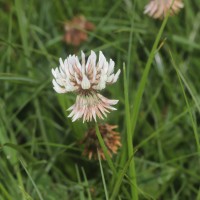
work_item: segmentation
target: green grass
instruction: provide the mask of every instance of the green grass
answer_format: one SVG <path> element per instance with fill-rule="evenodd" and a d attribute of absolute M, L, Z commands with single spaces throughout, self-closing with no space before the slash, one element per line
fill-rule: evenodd
<path fill-rule="evenodd" d="M 185 1 L 185 7 L 176 17 L 170 17 L 164 21 L 155 20 L 143 15 L 143 8 L 148 1 L 115 0 L 107 1 L 103 0 L 93 1 L 84 0 L 80 1 L 71 0 L 67 1 L 9 0 L 0 0 L 1 11 L 0 16 L 1 27 L 0 32 L 0 179 L 0 200 L 31 200 L 84 199 L 95 200 L 110 199 L 125 200 L 129 199 L 138 200 L 177 200 L 200 199 L 200 140 L 200 91 L 200 56 L 200 6 L 197 1 Z M 116 69 L 125 69 L 116 84 L 107 87 L 102 93 L 109 98 L 119 99 L 117 110 L 109 114 L 105 122 L 118 125 L 122 140 L 122 146 L 116 155 L 110 159 L 107 155 L 107 161 L 99 160 L 89 160 L 82 155 L 83 147 L 80 143 L 88 127 L 80 121 L 72 123 L 66 110 L 74 101 L 76 95 L 70 94 L 60 95 L 53 92 L 51 68 L 57 67 L 59 57 L 65 58 L 69 54 L 74 54 L 74 48 L 63 43 L 63 22 L 78 14 L 82 14 L 97 27 L 94 32 L 89 33 L 88 41 L 82 44 L 79 49 L 85 51 L 87 55 L 93 50 L 98 53 L 100 49 L 108 59 L 112 58 L 116 64 Z M 107 150 L 96 126 L 97 135 L 106 153 Z"/>

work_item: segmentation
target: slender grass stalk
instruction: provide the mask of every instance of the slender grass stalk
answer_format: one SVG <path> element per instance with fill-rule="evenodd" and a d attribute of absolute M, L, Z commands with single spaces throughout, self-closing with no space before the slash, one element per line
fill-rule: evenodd
<path fill-rule="evenodd" d="M 116 173 L 117 175 L 117 172 L 113 163 L 110 157 L 106 146 L 100 133 L 99 128 L 97 123 L 96 122 L 95 127 L 97 136 L 102 149 L 103 149 L 103 151 L 109 166 L 115 175 Z"/>
<path fill-rule="evenodd" d="M 17 165 L 16 168 L 17 168 L 16 172 L 19 186 L 20 186 L 22 191 L 25 191 L 23 181 L 22 176 L 19 169 L 19 165 Z M 24 192 L 20 192 L 22 193 L 22 200 L 26 200 L 26 197 Z"/>
<path fill-rule="evenodd" d="M 135 167 L 134 158 L 132 159 L 134 153 L 133 146 L 133 139 L 131 131 L 131 127 L 130 112 L 129 99 L 128 94 L 128 90 L 127 79 L 126 74 L 125 65 L 123 66 L 124 82 L 124 90 L 125 102 L 126 118 L 127 136 L 128 152 L 128 156 L 130 160 L 131 158 L 129 170 L 130 179 L 132 182 L 131 187 L 131 191 L 132 199 L 137 200 L 138 200 L 137 182 L 136 177 Z"/>
<path fill-rule="evenodd" d="M 29 178 L 31 182 L 32 183 L 35 190 L 37 194 L 39 199 L 42 200 L 44 200 L 37 186 L 29 172 L 25 166 L 25 164 L 20 158 L 19 160 L 22 166 Z"/>
<path fill-rule="evenodd" d="M 3 186 L 4 185 L 0 184 L 0 192 L 2 196 L 2 197 L 7 198 L 4 200 L 12 200 L 12 198 L 7 191 Z"/>
<path fill-rule="evenodd" d="M 98 125 L 96 122 L 95 127 L 97 136 L 101 147 L 106 158 L 106 160 L 108 163 L 108 164 L 114 175 L 116 177 L 118 176 L 117 171 L 112 161 L 112 160 L 109 155 L 108 152 L 107 148 L 101 135 L 99 129 Z M 122 190 L 126 195 L 127 196 L 129 197 L 129 193 L 127 191 L 125 187 L 122 187 Z"/>
<path fill-rule="evenodd" d="M 184 96 L 185 100 L 188 110 L 190 116 L 193 129 L 196 142 L 197 146 L 197 150 L 200 154 L 200 142 L 198 134 L 197 127 L 195 120 L 193 116 L 191 107 L 188 101 L 187 95 L 186 95 L 183 84 L 181 78 L 180 73 L 178 69 L 171 53 L 171 51 L 169 51 L 171 59 L 172 59 L 172 63 L 176 71 L 178 78 L 182 91 L 182 92 Z"/>
<path fill-rule="evenodd" d="M 132 16 L 131 23 L 131 29 L 129 39 L 128 53 L 127 64 L 128 68 L 127 69 L 127 76 L 128 86 L 129 84 L 129 79 L 130 69 L 131 65 L 130 67 L 131 59 L 132 45 L 133 36 L 133 32 L 134 20 Z"/>
<path fill-rule="evenodd" d="M 156 50 L 158 46 L 159 42 L 163 32 L 168 20 L 169 15 L 169 11 L 168 13 L 162 24 L 160 29 L 157 35 L 156 39 L 154 43 L 151 51 L 144 71 L 137 91 L 135 100 L 133 106 L 134 112 L 131 113 L 133 113 L 131 119 L 132 122 L 131 131 L 134 137 L 134 133 L 138 116 L 141 103 L 143 94 L 144 92 L 145 87 L 147 80 L 148 75 L 151 67 L 152 61 L 153 63 L 154 56 L 157 51 Z"/>
<path fill-rule="evenodd" d="M 87 189 L 86 187 L 87 192 L 87 196 L 88 200 L 92 200 L 92 199 L 91 195 L 88 181 L 85 171 L 83 167 L 81 167 L 82 172 L 84 179 L 84 180 L 86 184 Z"/>
<path fill-rule="evenodd" d="M 80 200 L 85 200 L 85 198 L 83 188 L 81 181 L 81 179 L 79 169 L 77 165 L 78 164 L 75 165 L 77 176 L 78 182 L 81 187 L 79 194 Z"/>
<path fill-rule="evenodd" d="M 104 189 L 106 200 L 109 200 L 107 188 L 104 175 L 103 169 L 100 156 L 99 154 L 99 150 L 98 152 L 97 150 L 99 163 L 101 174 L 102 180 L 104 188 Z"/>
<path fill-rule="evenodd" d="M 114 187 L 110 200 L 115 200 L 117 195 L 118 195 L 119 190 L 123 180 L 123 178 L 125 175 L 132 159 L 134 157 L 131 157 L 125 164 L 122 170 L 119 174 L 115 183 Z"/>

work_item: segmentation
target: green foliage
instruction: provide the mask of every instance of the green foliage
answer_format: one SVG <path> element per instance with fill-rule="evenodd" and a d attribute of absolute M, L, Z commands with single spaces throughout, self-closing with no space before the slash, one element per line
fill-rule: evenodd
<path fill-rule="evenodd" d="M 1 11 L 0 16 L 1 27 L 0 32 L 0 179 L 0 200 L 23 200 L 92 199 L 96 200 L 107 199 L 131 199 L 131 187 L 133 194 L 136 188 L 140 199 L 186 200 L 200 198 L 200 170 L 199 146 L 200 118 L 200 96 L 199 92 L 200 84 L 200 55 L 200 6 L 198 1 L 185 1 L 185 7 L 177 16 L 171 17 L 166 21 L 154 20 L 143 14 L 143 9 L 147 1 L 115 0 L 106 1 L 102 0 L 95 1 L 81 0 L 58 1 L 18 0 L 0 0 Z M 73 46 L 68 46 L 62 41 L 63 35 L 63 23 L 77 14 L 83 14 L 87 19 L 95 24 L 96 28 L 93 32 L 88 32 L 88 41 L 82 44 L 77 52 L 82 50 L 89 54 L 91 49 L 97 52 L 102 49 L 107 58 L 112 58 L 116 64 L 116 68 L 123 70 L 123 62 L 126 67 L 126 74 L 121 74 L 117 83 L 108 87 L 103 92 L 106 96 L 115 99 L 119 99 L 118 110 L 109 114 L 106 122 L 117 125 L 122 138 L 122 147 L 118 153 L 106 162 L 101 160 L 91 161 L 82 156 L 82 147 L 80 143 L 88 126 L 80 121 L 73 123 L 67 117 L 68 113 L 66 109 L 72 105 L 75 98 L 73 94 L 58 95 L 53 91 L 51 82 L 52 78 L 51 69 L 57 66 L 59 57 L 65 58 L 69 54 L 76 52 Z M 137 179 L 137 188 L 134 184 L 132 176 L 135 172 Z M 102 146 L 103 142 L 99 136 Z"/>

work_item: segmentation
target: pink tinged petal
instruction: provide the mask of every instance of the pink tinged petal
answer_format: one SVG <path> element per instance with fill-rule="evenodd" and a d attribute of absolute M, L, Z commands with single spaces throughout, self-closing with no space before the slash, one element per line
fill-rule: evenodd
<path fill-rule="evenodd" d="M 81 72 L 82 66 L 79 61 L 77 55 L 75 59 L 76 65 Z"/>
<path fill-rule="evenodd" d="M 77 73 L 80 77 L 82 74 L 81 65 L 80 64 L 77 57 L 75 58 L 75 62 L 73 66 L 74 70 L 74 74 Z"/>
<path fill-rule="evenodd" d="M 102 95 L 98 93 L 97 95 L 104 103 L 108 104 L 113 105 L 117 104 L 119 100 L 112 100 L 108 99 Z"/>
<path fill-rule="evenodd" d="M 88 112 L 88 121 L 92 121 L 92 114 L 91 110 L 89 111 Z"/>
<path fill-rule="evenodd" d="M 74 105 L 73 105 L 66 110 L 69 111 L 70 111 L 74 109 Z"/>
<path fill-rule="evenodd" d="M 82 115 L 82 111 L 79 111 L 73 116 L 72 121 L 73 122 L 80 118 Z"/>
<path fill-rule="evenodd" d="M 144 14 L 147 14 L 148 13 L 153 9 L 154 3 L 152 0 L 149 4 L 146 5 L 148 6 L 145 6 Z"/>
<path fill-rule="evenodd" d="M 80 116 L 79 118 L 83 117 L 84 114 L 86 110 L 86 108 L 87 107 L 83 106 L 81 111 Z"/>
<path fill-rule="evenodd" d="M 68 117 L 72 117 L 72 121 L 75 121 L 80 118 L 83 118 L 83 123 L 86 121 L 90 121 L 95 120 L 96 122 L 96 118 L 97 116 L 103 119 L 102 113 L 106 118 L 106 112 L 110 113 L 109 112 L 109 110 L 115 110 L 115 108 L 110 105 L 114 105 L 115 104 L 119 101 L 115 100 L 110 100 L 106 98 L 99 94 L 95 93 L 91 93 L 90 95 L 79 95 L 77 96 L 75 104 L 71 107 L 68 109 L 72 111 L 69 115 Z"/>
<path fill-rule="evenodd" d="M 150 11 L 149 12 L 150 17 L 151 16 L 155 13 L 157 9 L 161 9 L 161 6 L 163 5 L 159 5 L 156 3 L 152 3 L 152 6 Z"/>
<path fill-rule="evenodd" d="M 161 5 L 160 8 L 159 6 L 153 17 L 155 18 L 159 18 L 162 17 L 167 14 L 167 11 L 168 9 L 165 9 L 165 5 Z M 164 11 L 166 10 L 166 12 Z M 153 15 L 153 14 L 152 13 L 152 15 Z"/>
<path fill-rule="evenodd" d="M 98 105 L 98 110 L 96 112 L 97 116 L 102 119 L 104 119 L 100 111 L 99 107 Z M 106 117 L 107 117 L 106 113 L 105 116 Z"/>
<path fill-rule="evenodd" d="M 83 77 L 81 84 L 82 89 L 89 89 L 91 85 L 89 80 L 88 79 L 84 74 Z"/>
<path fill-rule="evenodd" d="M 102 114 L 106 117 L 107 117 L 106 111 L 108 113 L 110 113 L 101 103 L 98 107 Z"/>
<path fill-rule="evenodd" d="M 177 2 L 178 5 L 176 5 L 180 8 L 184 8 L 184 6 L 183 2 Z"/>
<path fill-rule="evenodd" d="M 120 101 L 118 100 L 111 100 L 107 99 L 107 102 L 111 105 L 115 105 Z"/>
<path fill-rule="evenodd" d="M 96 67 L 94 67 L 93 70 L 93 75 L 92 82 L 95 82 L 96 81 L 96 77 L 97 73 Z"/>
<path fill-rule="evenodd" d="M 80 86 L 81 82 L 78 77 L 77 73 L 75 73 L 75 77 L 77 84 L 79 84 Z"/>
<path fill-rule="evenodd" d="M 109 105 L 105 105 L 105 107 L 111 110 L 117 110 L 117 109 Z"/>
<path fill-rule="evenodd" d="M 86 117 L 87 113 L 87 109 L 86 109 L 84 114 L 83 117 L 83 124 L 86 120 L 87 122 Z"/>

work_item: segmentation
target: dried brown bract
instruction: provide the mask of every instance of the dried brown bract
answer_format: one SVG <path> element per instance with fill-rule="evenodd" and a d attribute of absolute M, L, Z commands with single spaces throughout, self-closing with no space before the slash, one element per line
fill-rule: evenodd
<path fill-rule="evenodd" d="M 103 124 L 99 125 L 99 130 L 102 137 L 108 150 L 109 156 L 112 157 L 112 155 L 117 153 L 117 151 L 121 145 L 121 138 L 119 132 L 114 131 L 118 126 L 116 125 Z M 95 158 L 93 159 L 98 159 L 98 151 L 101 158 L 101 159 L 105 160 L 105 156 L 97 138 L 95 128 L 90 128 L 87 132 L 85 137 L 82 142 L 85 146 L 83 153 L 83 155 L 88 156 L 89 159 Z"/>
<path fill-rule="evenodd" d="M 88 21 L 87 21 L 85 17 L 81 15 L 82 16 L 75 16 L 72 20 L 65 23 L 64 28 L 65 30 L 64 41 L 68 44 L 75 46 L 79 46 L 80 44 L 88 39 L 88 35 L 87 31 L 91 31 L 94 30 L 95 27 L 94 24 Z"/>

